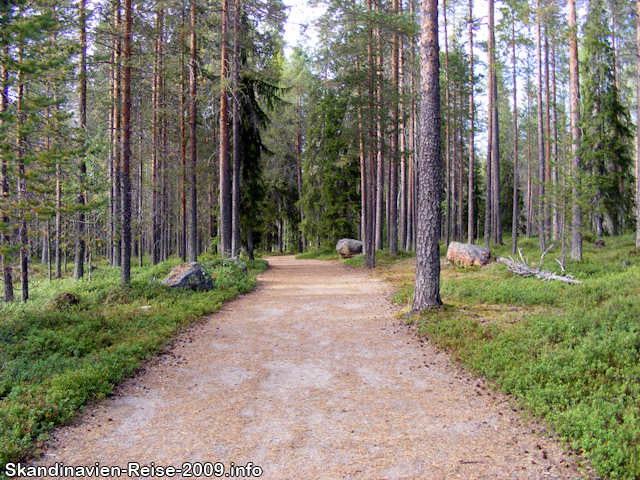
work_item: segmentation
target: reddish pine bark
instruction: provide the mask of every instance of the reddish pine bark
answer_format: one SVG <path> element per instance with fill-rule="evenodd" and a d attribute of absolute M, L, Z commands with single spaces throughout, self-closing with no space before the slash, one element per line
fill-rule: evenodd
<path fill-rule="evenodd" d="M 439 290 L 440 270 L 439 243 L 441 216 L 441 190 L 442 186 L 440 148 L 440 92 L 439 69 L 438 24 L 438 0 L 424 0 L 421 11 L 420 41 L 421 55 L 421 145 L 418 169 L 418 188 L 417 249 L 415 291 L 413 311 L 421 311 L 426 308 L 436 307 L 442 305 Z"/>

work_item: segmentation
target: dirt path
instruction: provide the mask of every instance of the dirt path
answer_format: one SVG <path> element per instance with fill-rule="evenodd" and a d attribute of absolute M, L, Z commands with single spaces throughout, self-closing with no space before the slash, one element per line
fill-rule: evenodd
<path fill-rule="evenodd" d="M 180 337 L 171 353 L 119 389 L 119 394 L 95 407 L 74 426 L 56 432 L 57 441 L 39 464 L 126 466 L 127 462 L 161 466 L 179 466 L 184 462 L 222 462 L 226 468 L 251 462 L 261 467 L 263 479 L 324 479 L 579 478 L 570 458 L 562 454 L 558 446 L 531 433 L 531 428 L 519 422 L 503 396 L 494 394 L 450 364 L 447 356 L 420 342 L 392 316 L 396 309 L 388 302 L 389 288 L 381 281 L 333 262 L 295 260 L 290 256 L 270 258 L 271 268 L 261 275 L 258 290 L 225 306 L 222 310 Z"/>

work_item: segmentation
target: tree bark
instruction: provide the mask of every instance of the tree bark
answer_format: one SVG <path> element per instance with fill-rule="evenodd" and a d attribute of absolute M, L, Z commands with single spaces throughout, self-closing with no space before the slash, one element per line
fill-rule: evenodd
<path fill-rule="evenodd" d="M 220 125 L 220 160 L 219 164 L 220 176 L 219 180 L 220 230 L 220 244 L 222 257 L 227 258 L 231 253 L 232 223 L 232 191 L 229 120 L 229 111 L 228 99 L 229 95 L 228 80 L 228 34 L 229 12 L 228 0 L 222 0 L 221 67 Z"/>
<path fill-rule="evenodd" d="M 372 268 L 375 266 L 375 198 L 375 150 L 370 146 L 374 136 L 373 127 L 369 127 L 369 150 L 367 153 L 366 184 L 367 208 L 365 212 L 365 242 L 364 246 L 365 250 L 365 267 Z M 375 100 L 374 95 L 374 73 L 373 50 L 373 29 L 370 23 L 367 26 L 367 53 L 369 100 L 369 112 L 373 112 Z M 372 0 L 367 0 L 367 11 L 372 12 Z"/>
<path fill-rule="evenodd" d="M 484 240 L 485 247 L 489 248 L 491 244 L 491 235 L 493 224 L 493 196 L 492 191 L 493 183 L 492 164 L 493 156 L 492 152 L 493 148 L 493 84 L 494 80 L 492 54 L 493 50 L 494 4 L 493 0 L 488 0 L 488 7 L 489 39 L 489 49 L 488 98 L 488 119 L 487 138 L 488 142 L 487 153 L 485 209 Z"/>
<path fill-rule="evenodd" d="M 556 65 L 555 44 L 551 51 L 551 142 L 551 157 L 550 157 L 553 192 L 552 209 L 552 237 L 555 242 L 558 238 L 560 227 L 560 217 L 558 207 L 558 185 L 559 181 L 558 172 L 558 133 L 556 95 Z"/>
<path fill-rule="evenodd" d="M 152 97 L 152 140 L 151 171 L 152 193 L 151 209 L 152 213 L 151 250 L 151 265 L 155 265 L 160 262 L 161 222 L 161 212 L 159 182 L 159 149 L 161 136 L 160 125 L 160 41 L 162 22 L 162 9 L 157 9 L 155 22 L 156 34 L 157 35 L 154 47 L 155 58 L 153 70 Z"/>
<path fill-rule="evenodd" d="M 113 98 L 114 110 L 114 133 L 112 149 L 114 162 L 114 175 L 113 182 L 114 193 L 113 214 L 113 231 L 114 237 L 112 259 L 112 266 L 121 267 L 121 210 L 122 206 L 121 199 L 121 167 L 122 145 L 122 102 L 121 79 L 122 68 L 121 64 L 122 48 L 121 4 L 119 0 L 115 2 L 115 37 L 114 42 L 115 54 L 114 77 L 114 94 Z"/>
<path fill-rule="evenodd" d="M 79 38 L 80 44 L 78 88 L 78 95 L 79 125 L 80 133 L 84 139 L 86 135 L 86 129 L 87 117 L 86 113 L 87 103 L 87 83 L 86 60 L 86 50 L 87 46 L 86 37 L 86 0 L 79 0 Z M 77 202 L 80 209 L 76 216 L 76 240 L 73 278 L 76 280 L 83 278 L 84 274 L 85 238 L 85 214 L 82 209 L 85 204 L 85 189 L 86 165 L 84 158 L 84 152 L 81 152 L 81 158 L 79 163 L 78 172 L 79 190 L 77 196 Z"/>
<path fill-rule="evenodd" d="M 375 73 L 376 83 L 376 165 L 377 169 L 376 178 L 376 225 L 375 229 L 376 235 L 375 239 L 376 249 L 383 250 L 384 212 L 384 136 L 382 119 L 383 113 L 383 96 L 382 92 L 383 86 L 383 50 L 381 34 L 381 28 L 378 24 L 375 35 L 377 52 L 376 54 L 376 69 Z M 378 12 L 381 10 L 379 3 L 376 8 Z"/>
<path fill-rule="evenodd" d="M 0 97 L 0 114 L 6 112 L 8 105 L 8 72 L 4 58 L 8 55 L 8 47 L 2 48 L 2 56 L 0 63 L 0 80 L 1 84 Z M 10 302 L 14 300 L 12 269 L 9 262 L 9 258 L 5 253 L 0 258 L 1 267 L 3 271 L 3 277 L 4 287 L 3 298 L 5 302 Z M 2 160 L 0 166 L 0 194 L 2 198 L 2 204 L 5 206 L 9 195 L 8 170 L 8 165 L 6 157 L 2 155 Z M 0 248 L 8 248 L 10 245 L 10 235 L 0 232 Z M 0 217 L 0 221 L 6 224 L 9 220 L 6 208 L 3 208 Z M 0 123 L 4 127 L 6 122 L 3 116 Z"/>
<path fill-rule="evenodd" d="M 187 225 L 186 193 L 187 183 L 186 146 L 187 140 L 186 136 L 185 105 L 186 90 L 184 70 L 185 60 L 185 47 L 184 43 L 185 23 L 185 12 L 183 6 L 182 14 L 180 36 L 180 131 L 180 148 L 181 170 L 181 219 L 180 250 L 182 263 L 186 262 L 187 254 L 187 240 L 188 236 Z"/>
<path fill-rule="evenodd" d="M 533 175 L 531 163 L 531 110 L 530 79 L 529 75 L 527 75 L 527 86 L 526 90 L 527 98 L 527 203 L 526 238 L 531 238 L 533 210 L 533 199 L 532 176 Z"/>
<path fill-rule="evenodd" d="M 464 240 L 464 226 L 463 222 L 464 200 L 464 162 L 463 158 L 464 154 L 463 124 L 463 101 L 462 84 L 459 96 L 459 133 L 458 137 L 459 147 L 458 178 L 458 240 L 462 243 Z"/>
<path fill-rule="evenodd" d="M 442 305 L 439 292 L 440 286 L 440 269 L 439 244 L 441 213 L 441 195 L 440 120 L 439 52 L 438 41 L 438 0 L 424 0 L 421 12 L 420 40 L 421 56 L 421 145 L 418 178 L 419 194 L 415 291 L 413 312 Z"/>
<path fill-rule="evenodd" d="M 475 197 L 474 193 L 475 187 L 475 178 L 474 174 L 475 164 L 474 139 L 474 77 L 473 40 L 473 0 L 469 0 L 469 47 L 470 51 L 469 60 L 469 130 L 469 149 L 468 194 L 468 243 L 473 243 L 475 236 L 474 228 L 475 212 Z"/>
<path fill-rule="evenodd" d="M 636 249 L 640 248 L 640 100 L 638 101 L 637 122 L 637 129 L 638 127 L 636 142 L 636 199 L 637 209 L 636 214 L 637 218 L 636 235 Z M 640 0 L 636 0 L 636 36 L 637 58 L 637 98 L 640 99 Z"/>
<path fill-rule="evenodd" d="M 389 211 L 388 246 L 390 254 L 397 254 L 398 250 L 398 213 L 397 209 L 398 201 L 398 151 L 399 135 L 398 131 L 399 125 L 399 51 L 399 36 L 396 29 L 393 36 L 391 65 L 392 69 L 393 102 L 391 114 L 392 119 L 391 132 L 391 153 L 389 161 L 390 166 L 389 187 Z M 399 11 L 399 0 L 393 0 L 392 6 L 394 15 L 398 15 Z"/>
<path fill-rule="evenodd" d="M 451 180 L 452 171 L 451 166 L 451 110 L 450 96 L 449 73 L 448 37 L 447 4 L 447 0 L 443 0 L 443 11 L 445 50 L 445 104 L 446 108 L 445 141 L 445 152 L 446 166 L 445 177 L 446 187 L 445 191 L 446 196 L 445 201 L 445 245 L 448 246 L 451 240 L 451 234 L 452 196 L 452 190 L 453 184 Z"/>
<path fill-rule="evenodd" d="M 495 52 L 494 0 L 489 0 L 489 74 L 492 79 L 490 93 L 491 136 L 491 221 L 494 243 L 501 245 L 502 241 L 500 171 L 499 138 L 499 127 L 497 97 L 497 80 Z"/>
<path fill-rule="evenodd" d="M 198 247 L 197 234 L 198 230 L 197 187 L 196 179 L 197 157 L 197 139 L 196 135 L 197 119 L 197 106 L 196 102 L 197 86 L 196 56 L 197 52 L 196 25 L 196 5 L 195 0 L 191 0 L 190 8 L 191 24 L 190 52 L 191 56 L 189 65 L 190 79 L 189 117 L 190 139 L 189 147 L 190 159 L 190 190 L 189 215 L 190 219 L 189 226 L 189 247 L 188 256 L 190 262 L 196 262 L 198 255 Z"/>
<path fill-rule="evenodd" d="M 512 223 L 512 254 L 515 254 L 517 250 L 518 230 L 518 134 L 517 111 L 517 71 L 515 25 L 515 12 L 512 8 L 512 39 L 513 93 L 513 114 L 514 158 L 514 175 L 513 198 Z"/>
<path fill-rule="evenodd" d="M 492 217 L 493 225 L 494 243 L 498 245 L 502 245 L 502 223 L 501 200 L 500 156 L 499 133 L 499 122 L 497 88 L 497 75 L 495 69 L 495 58 L 494 61 L 493 84 L 493 106 L 492 135 L 493 139 L 492 144 L 492 193 L 493 197 L 492 206 Z"/>
<path fill-rule="evenodd" d="M 297 118 L 296 127 L 296 172 L 297 176 L 299 221 L 301 226 L 304 219 L 304 212 L 302 202 L 301 202 L 303 194 L 302 177 L 302 160 L 301 156 L 302 152 L 302 135 L 300 121 L 300 108 L 299 99 L 297 99 L 297 105 L 296 114 Z M 358 107 L 359 122 L 358 126 L 361 169 L 364 168 L 363 159 L 364 152 L 362 143 L 361 106 Z M 306 242 L 304 233 L 299 226 L 298 239 L 298 251 L 302 252 L 306 251 Z M 363 176 L 361 173 L 361 191 L 364 187 Z M 364 193 L 361 193 L 362 197 L 364 203 Z M 360 93 L 357 94 L 360 98 Z"/>
<path fill-rule="evenodd" d="M 575 0 L 568 0 L 569 49 L 570 91 L 571 128 L 572 134 L 572 174 L 573 178 L 572 187 L 573 204 L 572 209 L 572 235 L 571 258 L 578 261 L 582 261 L 582 212 L 580 204 L 580 179 L 581 167 L 580 144 L 580 110 L 578 53 L 577 36 L 576 9 Z"/>
<path fill-rule="evenodd" d="M 537 41 L 536 45 L 537 63 L 537 99 L 538 137 L 538 177 L 539 182 L 538 187 L 538 224 L 539 246 L 540 251 L 544 251 L 546 243 L 545 236 L 545 203 L 544 199 L 545 191 L 544 185 L 545 179 L 545 168 L 544 135 L 543 109 L 542 94 L 543 85 L 542 68 L 542 50 L 541 27 L 541 9 L 540 0 L 536 0 L 536 35 Z"/>
<path fill-rule="evenodd" d="M 121 277 L 122 287 L 130 284 L 131 238 L 131 191 L 130 168 L 131 144 L 131 70 L 132 48 L 132 0 L 125 0 L 125 12 L 123 54 L 123 91 L 122 114 L 122 171 L 121 175 L 122 193 L 122 244 Z"/>
<path fill-rule="evenodd" d="M 551 205 L 553 192 L 551 186 L 551 144 L 550 146 L 551 134 L 550 116 L 551 108 L 550 73 L 549 44 L 548 37 L 548 26 L 545 26 L 544 44 L 545 84 L 545 143 L 545 178 L 547 185 L 545 188 L 547 196 L 544 203 L 545 207 L 544 223 L 545 227 L 545 240 L 550 242 L 551 236 Z"/>
<path fill-rule="evenodd" d="M 233 58 L 232 86 L 233 96 L 233 118 L 232 122 L 233 138 L 233 161 L 232 184 L 232 224 L 231 247 L 231 257 L 237 256 L 240 249 L 240 197 L 241 193 L 240 188 L 241 164 L 240 137 L 240 124 L 241 120 L 239 80 L 240 64 L 240 18 L 241 8 L 239 0 L 235 0 L 233 37 L 234 41 Z"/>
<path fill-rule="evenodd" d="M 402 249 L 406 249 L 407 229 L 407 186 L 406 131 L 405 111 L 404 106 L 405 93 L 404 44 L 404 37 L 401 34 L 398 45 L 399 55 L 399 78 L 400 88 L 399 115 L 400 119 L 399 130 L 399 143 L 400 187 L 399 237 L 399 244 Z M 399 13 L 402 14 L 402 2 L 399 3 Z"/>

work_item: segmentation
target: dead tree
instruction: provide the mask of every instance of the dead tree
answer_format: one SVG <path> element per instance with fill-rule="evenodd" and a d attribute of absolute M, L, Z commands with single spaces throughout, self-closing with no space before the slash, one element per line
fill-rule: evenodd
<path fill-rule="evenodd" d="M 510 255 L 509 258 L 499 257 L 495 261 L 505 264 L 510 272 L 525 277 L 534 277 L 541 280 L 548 281 L 555 280 L 570 284 L 581 284 L 582 282 L 574 279 L 573 276 L 569 275 L 562 276 L 546 270 L 542 270 L 543 260 L 545 256 L 553 246 L 553 244 L 542 253 L 537 269 L 528 265 L 528 258 L 526 261 L 522 255 L 521 249 L 518 249 L 518 251 L 521 262 L 516 262 Z M 563 272 L 565 272 L 564 266 L 557 260 Z"/>

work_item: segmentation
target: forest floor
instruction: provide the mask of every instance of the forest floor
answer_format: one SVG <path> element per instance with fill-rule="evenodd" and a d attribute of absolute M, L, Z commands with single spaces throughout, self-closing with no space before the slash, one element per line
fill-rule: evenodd
<path fill-rule="evenodd" d="M 521 418 L 506 396 L 491 391 L 481 379 L 474 378 L 450 361 L 450 357 L 416 335 L 414 329 L 395 317 L 399 307 L 391 304 L 391 285 L 363 271 L 334 262 L 295 259 L 291 256 L 269 257 L 270 268 L 260 276 L 257 290 L 232 302 L 179 336 L 171 349 L 146 366 L 140 374 L 118 386 L 111 397 L 90 406 L 74 425 L 54 431 L 52 443 L 35 465 L 91 465 L 127 467 L 128 461 L 146 465 L 179 467 L 185 462 L 218 463 L 215 473 L 251 463 L 261 468 L 263 479 L 372 479 L 583 478 L 573 458 L 563 450 L 563 445 L 534 432 L 536 426 Z"/>

